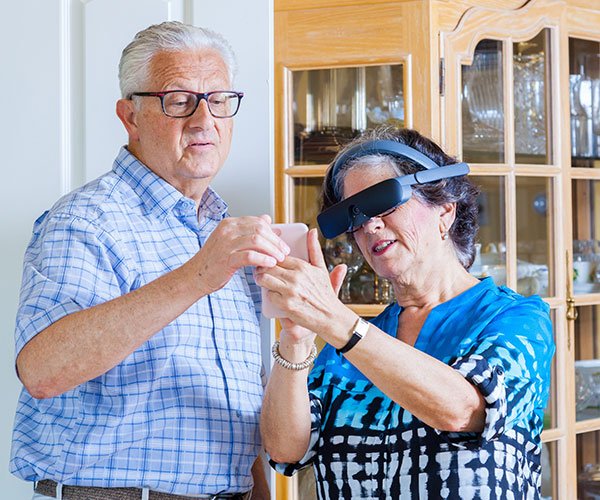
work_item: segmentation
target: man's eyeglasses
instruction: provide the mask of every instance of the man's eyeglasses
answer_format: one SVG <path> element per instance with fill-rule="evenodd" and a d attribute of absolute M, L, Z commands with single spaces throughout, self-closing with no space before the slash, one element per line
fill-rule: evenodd
<path fill-rule="evenodd" d="M 154 92 L 138 92 L 132 93 L 130 97 L 137 96 L 141 96 L 160 97 L 162 109 L 166 116 L 178 118 L 190 117 L 196 110 L 201 100 L 206 100 L 209 112 L 214 118 L 229 118 L 234 116 L 239 109 L 240 103 L 244 93 L 235 91 L 215 91 L 203 93 L 181 90 L 170 90 L 172 91 Z"/>

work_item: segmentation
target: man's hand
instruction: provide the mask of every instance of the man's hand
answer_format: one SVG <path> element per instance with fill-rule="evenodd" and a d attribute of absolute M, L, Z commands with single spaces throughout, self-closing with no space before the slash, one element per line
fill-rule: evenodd
<path fill-rule="evenodd" d="M 270 228 L 271 219 L 267 214 L 259 217 L 250 216 L 224 219 L 213 232 L 197 255 L 191 259 L 190 263 L 194 262 L 199 283 L 204 295 L 220 289 L 227 283 L 238 269 L 247 266 L 258 266 L 271 268 L 284 260 L 290 249 Z"/>

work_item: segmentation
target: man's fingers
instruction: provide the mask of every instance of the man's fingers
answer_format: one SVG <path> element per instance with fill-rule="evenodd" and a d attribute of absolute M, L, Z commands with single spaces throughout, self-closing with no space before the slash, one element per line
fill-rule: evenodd
<path fill-rule="evenodd" d="M 270 225 L 272 222 L 272 221 L 271 217 L 267 214 L 264 214 L 259 217 L 267 222 L 266 223 Z"/>
<path fill-rule="evenodd" d="M 237 269 L 248 266 L 271 268 L 277 265 L 277 261 L 274 257 L 252 250 L 243 250 L 232 253 L 229 259 L 229 264 L 233 269 Z"/>

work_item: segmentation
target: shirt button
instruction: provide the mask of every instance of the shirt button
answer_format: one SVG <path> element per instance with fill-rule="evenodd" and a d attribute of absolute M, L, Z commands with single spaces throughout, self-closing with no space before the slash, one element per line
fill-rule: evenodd
<path fill-rule="evenodd" d="M 498 375 L 502 375 L 504 374 L 504 370 L 500 366 L 496 366 L 495 370 Z"/>

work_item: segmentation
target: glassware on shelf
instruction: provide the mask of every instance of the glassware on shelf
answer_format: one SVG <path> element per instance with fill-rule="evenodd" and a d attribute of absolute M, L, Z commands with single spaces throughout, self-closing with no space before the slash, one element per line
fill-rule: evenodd
<path fill-rule="evenodd" d="M 363 304 L 370 304 L 374 303 L 375 287 L 374 289 L 375 276 L 373 271 L 366 261 L 365 261 L 357 273 L 356 272 L 351 281 L 351 298 L 354 303 Z"/>
<path fill-rule="evenodd" d="M 547 146 L 546 142 L 547 134 L 546 128 L 545 73 L 545 54 L 541 52 L 526 54 L 519 52 L 514 55 L 513 62 L 514 76 L 515 126 L 515 152 L 518 154 L 545 155 Z M 520 42 L 517 47 L 524 46 Z"/>
<path fill-rule="evenodd" d="M 571 156 L 576 157 L 585 157 L 590 156 L 591 151 L 588 136 L 588 122 L 586 113 L 580 102 L 580 87 L 582 74 L 572 74 L 570 77 L 570 111 L 571 133 Z"/>
<path fill-rule="evenodd" d="M 345 303 L 352 303 L 351 288 L 351 281 L 353 276 L 360 268 L 364 261 L 363 257 L 359 250 L 347 236 L 345 233 L 335 238 L 327 240 L 325 244 L 325 258 L 327 263 L 330 268 L 340 264 L 346 264 L 347 268 L 347 272 L 340 294 L 340 299 Z"/>
<path fill-rule="evenodd" d="M 381 304 L 388 304 L 395 300 L 393 289 L 391 283 L 387 278 L 377 277 L 376 283 L 375 294 L 375 302 Z"/>
<path fill-rule="evenodd" d="M 600 158 L 600 54 L 584 54 L 579 57 L 579 73 L 570 75 L 570 85 L 572 156 L 576 158 Z"/>
<path fill-rule="evenodd" d="M 471 66 L 463 66 L 462 73 L 463 140 L 463 149 L 467 157 L 481 153 L 493 153 L 499 155 L 498 160 L 502 161 L 504 145 L 504 120 L 502 74 L 502 51 L 501 44 L 491 40 L 484 40 L 478 44 Z"/>
<path fill-rule="evenodd" d="M 579 498 L 582 500 L 596 500 L 600 499 L 600 464 L 596 463 L 589 463 L 584 465 L 583 471 L 578 476 L 578 480 Z"/>
<path fill-rule="evenodd" d="M 573 289 L 575 293 L 590 293 L 600 291 L 600 286 L 596 279 L 596 274 L 598 255 L 594 252 L 595 241 L 586 239 L 584 240 L 573 240 Z"/>
<path fill-rule="evenodd" d="M 586 66 L 590 81 L 590 90 L 589 88 L 591 104 L 590 109 L 593 147 L 593 151 L 592 151 L 594 158 L 600 158 L 600 54 L 590 54 L 585 57 Z"/>
<path fill-rule="evenodd" d="M 482 273 L 481 249 L 482 244 L 480 243 L 475 243 L 474 246 L 475 251 L 475 255 L 474 260 L 469 271 L 472 275 L 476 277 L 480 277 Z"/>
<path fill-rule="evenodd" d="M 577 421 L 582 420 L 600 417 L 600 359 L 575 360 L 576 409 Z"/>
<path fill-rule="evenodd" d="M 293 101 L 291 105 L 294 127 L 294 165 L 316 164 L 328 164 L 343 145 L 367 129 L 385 123 L 391 123 L 404 126 L 403 64 L 364 66 L 293 71 Z"/>
<path fill-rule="evenodd" d="M 579 104 L 585 115 L 587 123 L 584 128 L 584 132 L 586 136 L 583 142 L 582 153 L 580 156 L 587 157 L 595 157 L 595 145 L 593 129 L 592 108 L 592 79 L 586 74 L 584 66 L 582 65 L 580 70 L 579 89 Z"/>

